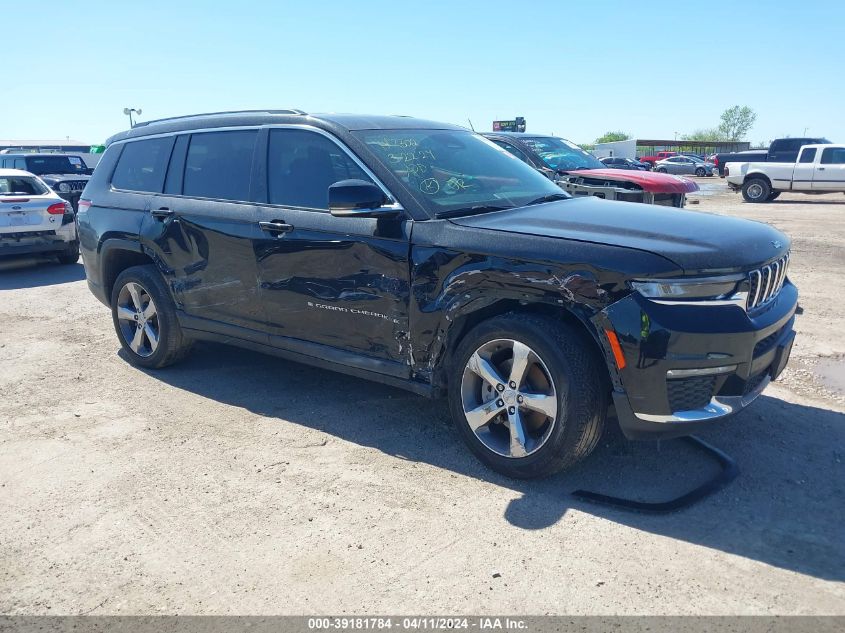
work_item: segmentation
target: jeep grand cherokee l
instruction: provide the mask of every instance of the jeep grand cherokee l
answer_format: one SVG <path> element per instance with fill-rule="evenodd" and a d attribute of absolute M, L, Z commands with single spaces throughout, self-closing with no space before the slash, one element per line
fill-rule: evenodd
<path fill-rule="evenodd" d="M 488 466 L 513 477 L 542 476 L 570 466 L 594 449 L 612 404 L 624 434 L 633 439 L 682 435 L 745 408 L 784 369 L 791 348 L 797 291 L 788 278 L 789 239 L 764 223 L 656 206 L 571 197 L 546 177 L 485 138 L 461 127 L 404 117 L 305 114 L 296 110 L 201 115 L 144 123 L 113 137 L 79 204 L 80 238 L 89 287 L 110 309 L 118 338 L 132 363 L 151 369 L 180 360 L 194 340 L 220 341 L 372 379 L 429 396 L 447 395 L 457 430 L 472 451 Z"/>

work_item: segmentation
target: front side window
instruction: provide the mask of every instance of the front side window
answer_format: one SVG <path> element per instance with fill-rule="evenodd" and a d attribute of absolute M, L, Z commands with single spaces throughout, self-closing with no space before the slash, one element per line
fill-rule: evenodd
<path fill-rule="evenodd" d="M 821 162 L 823 164 L 845 164 L 845 148 L 825 148 L 822 153 Z"/>
<path fill-rule="evenodd" d="M 523 143 L 531 148 L 550 169 L 565 171 L 584 169 L 598 169 L 603 168 L 601 162 L 592 155 L 577 146 L 563 139 L 552 137 L 526 137 L 520 139 Z"/>
<path fill-rule="evenodd" d="M 526 154 L 521 150 L 515 146 L 509 143 L 499 140 L 492 141 L 507 151 L 523 162 L 530 164 L 530 160 Z"/>
<path fill-rule="evenodd" d="M 474 213 L 497 209 L 521 206 L 545 196 L 566 196 L 558 186 L 530 166 L 520 161 L 492 142 L 472 132 L 459 130 L 417 129 L 391 130 L 363 130 L 354 132 L 381 164 L 390 171 L 431 214 Z"/>
<path fill-rule="evenodd" d="M 816 148 L 807 148 L 802 151 L 799 161 L 801 163 L 813 163 L 815 159 L 816 155 Z"/>
<path fill-rule="evenodd" d="M 0 177 L 0 195 L 44 195 L 49 192 L 48 188 L 39 180 L 29 177 L 7 176 L 9 177 Z"/>
<path fill-rule="evenodd" d="M 348 154 L 333 141 L 319 133 L 298 129 L 271 129 L 268 152 L 268 200 L 272 204 L 321 210 L 328 210 L 328 190 L 331 185 L 339 181 L 350 179 L 372 181 L 369 177 Z"/>
<path fill-rule="evenodd" d="M 174 139 L 165 137 L 145 140 L 126 142 L 117 164 L 112 179 L 112 186 L 117 189 L 140 192 L 161 192 L 166 168 L 172 145 Z"/>
<path fill-rule="evenodd" d="M 208 132 L 192 134 L 189 143 L 185 164 L 182 193 L 186 196 L 236 201 L 248 201 L 250 197 L 250 184 L 253 154 L 258 130 L 238 130 L 236 131 Z"/>

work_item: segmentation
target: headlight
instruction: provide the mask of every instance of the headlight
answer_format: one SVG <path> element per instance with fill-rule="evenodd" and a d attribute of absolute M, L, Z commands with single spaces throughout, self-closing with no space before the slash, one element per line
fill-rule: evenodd
<path fill-rule="evenodd" d="M 71 191 L 71 186 L 67 183 L 60 183 L 58 186 L 59 193 L 60 192 L 66 193 Z"/>
<path fill-rule="evenodd" d="M 672 279 L 668 280 L 635 280 L 630 282 L 631 287 L 645 297 L 666 300 L 667 303 L 674 301 L 695 301 L 718 300 L 734 303 L 739 303 L 745 299 L 739 296 L 740 291 L 739 284 L 747 278 L 740 274 L 728 276 Z"/>

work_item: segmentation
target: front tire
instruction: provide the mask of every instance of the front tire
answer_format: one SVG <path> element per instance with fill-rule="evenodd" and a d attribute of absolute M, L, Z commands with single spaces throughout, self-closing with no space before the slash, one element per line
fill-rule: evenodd
<path fill-rule="evenodd" d="M 745 201 L 752 203 L 757 203 L 766 202 L 772 192 L 769 182 L 761 178 L 753 178 L 746 181 L 742 187 L 742 194 Z"/>
<path fill-rule="evenodd" d="M 769 194 L 767 201 L 772 201 L 778 198 L 781 193 L 782 192 L 776 191 L 774 191 Z"/>
<path fill-rule="evenodd" d="M 175 363 L 183 358 L 191 348 L 191 341 L 184 336 L 177 318 L 174 303 L 164 282 L 155 266 L 145 265 L 128 268 L 119 275 L 113 287 L 111 299 L 113 322 L 119 340 L 131 363 L 145 368 L 161 368 Z"/>
<path fill-rule="evenodd" d="M 704 177 L 706 174 L 706 170 L 703 168 L 697 168 L 695 171 L 695 175 L 699 177 Z"/>
<path fill-rule="evenodd" d="M 659 173 L 668 173 L 666 168 L 664 167 L 660 167 L 655 170 Z"/>
<path fill-rule="evenodd" d="M 449 403 L 451 415 L 460 435 L 473 453 L 490 468 L 507 476 L 523 479 L 547 476 L 570 467 L 590 454 L 597 444 L 602 433 L 608 406 L 609 386 L 597 356 L 579 331 L 565 323 L 534 315 L 510 313 L 481 323 L 466 335 L 453 354 L 449 372 Z"/>

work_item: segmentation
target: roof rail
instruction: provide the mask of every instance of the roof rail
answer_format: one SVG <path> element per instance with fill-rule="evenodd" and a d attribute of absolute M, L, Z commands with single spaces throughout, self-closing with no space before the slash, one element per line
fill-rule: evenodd
<path fill-rule="evenodd" d="M 179 116 L 139 122 L 134 125 L 134 128 L 180 120 L 187 120 L 212 116 L 231 116 L 255 114 L 270 114 L 293 115 L 307 115 L 307 113 L 298 109 L 280 109 L 276 110 L 252 110 L 230 111 L 214 112 Z"/>

